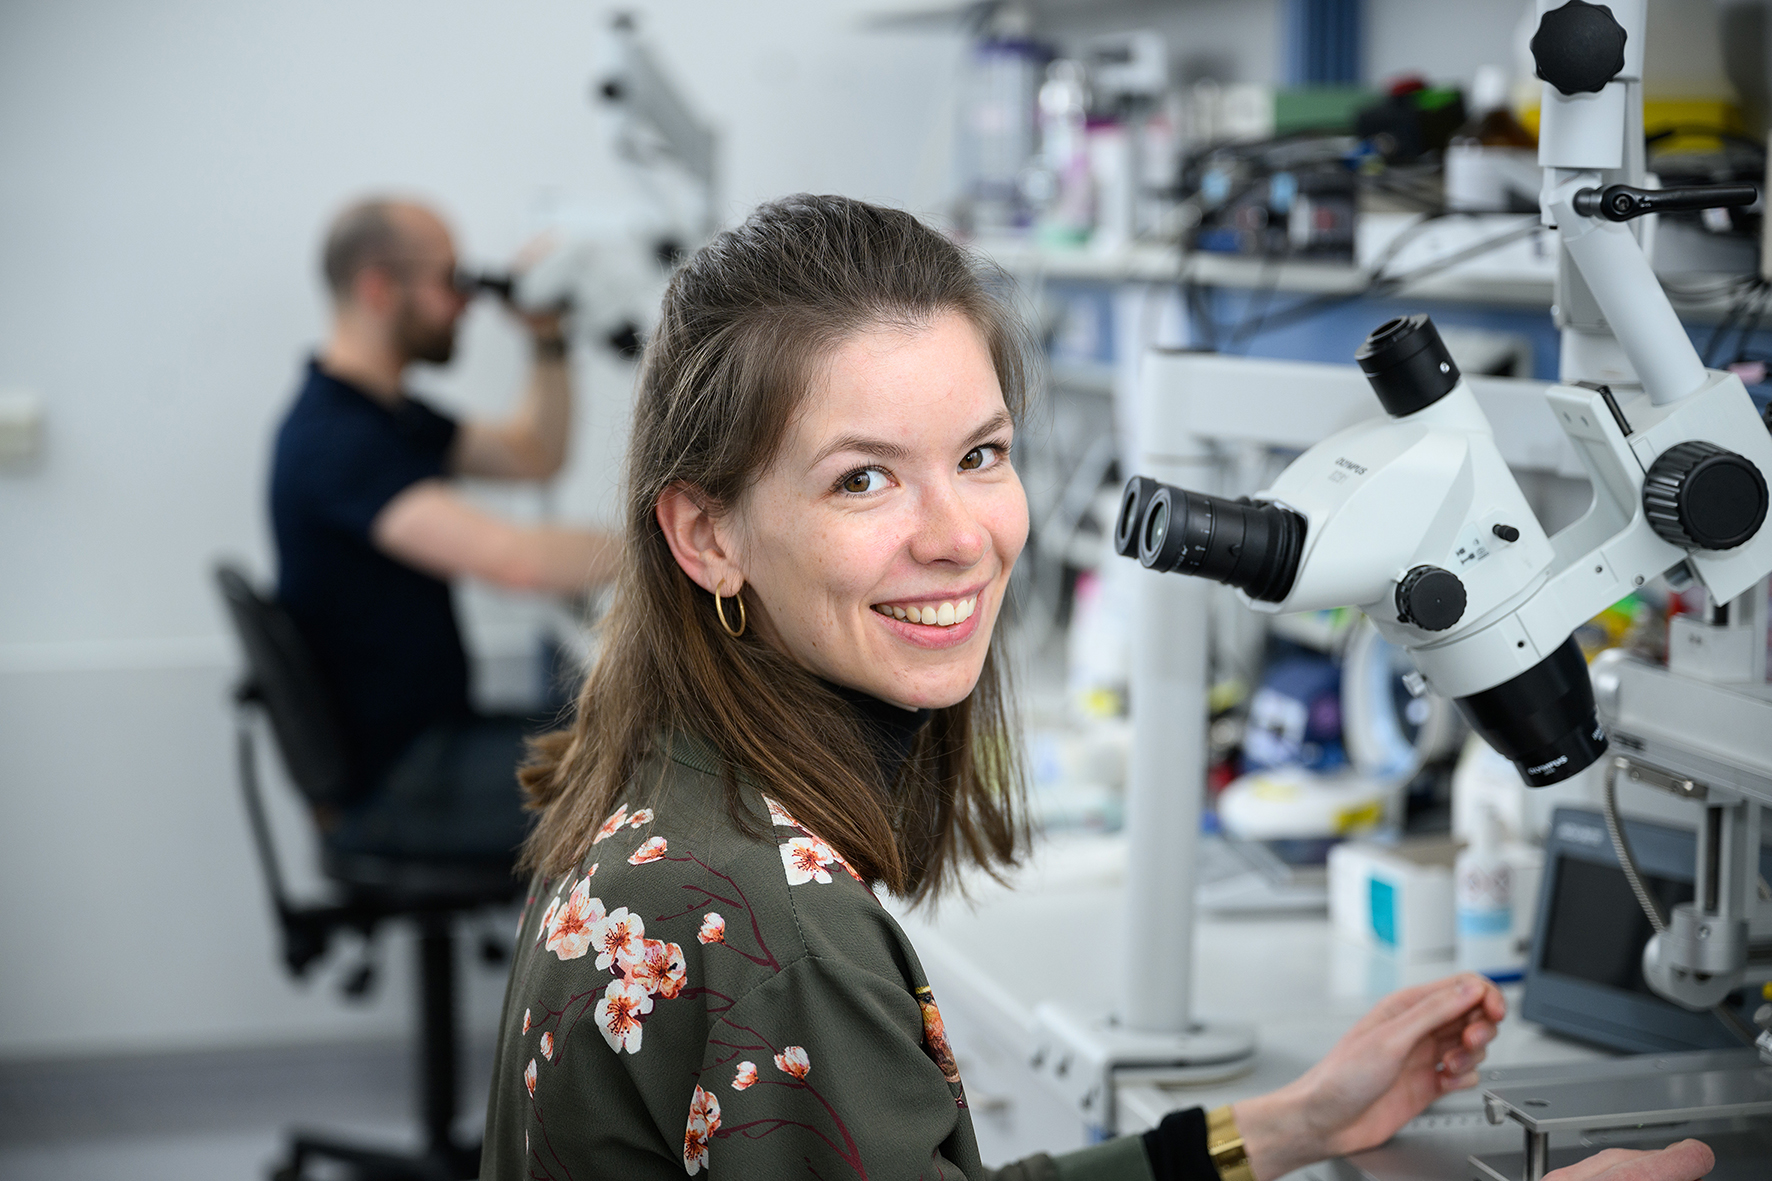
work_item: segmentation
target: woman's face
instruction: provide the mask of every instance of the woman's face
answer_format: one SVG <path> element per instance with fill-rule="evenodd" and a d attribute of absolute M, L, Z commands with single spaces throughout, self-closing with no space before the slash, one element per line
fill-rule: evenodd
<path fill-rule="evenodd" d="M 1009 458 L 1012 425 L 986 345 L 968 318 L 947 312 L 922 329 L 884 328 L 855 335 L 831 355 L 775 459 L 732 515 L 731 552 L 743 577 L 749 617 L 765 639 L 823 678 L 908 708 L 950 706 L 968 696 L 978 679 L 1011 571 L 1027 536 L 1026 498 Z"/>

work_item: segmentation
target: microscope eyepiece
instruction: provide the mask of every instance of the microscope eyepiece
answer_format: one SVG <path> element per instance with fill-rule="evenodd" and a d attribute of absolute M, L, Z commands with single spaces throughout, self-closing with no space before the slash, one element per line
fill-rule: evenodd
<path fill-rule="evenodd" d="M 1205 577 L 1236 587 L 1258 600 L 1280 602 L 1290 593 L 1301 557 L 1306 530 L 1306 520 L 1294 511 L 1244 498 L 1236 501 L 1166 486 L 1148 478 L 1135 476 L 1127 484 L 1116 529 L 1116 550 L 1153 570 Z"/>
<path fill-rule="evenodd" d="M 1400 418 L 1432 405 L 1456 386 L 1462 376 L 1429 317 L 1419 314 L 1389 320 L 1371 332 L 1355 354 L 1356 361 L 1366 375 L 1386 412 Z"/>
<path fill-rule="evenodd" d="M 1497 751 L 1514 762 L 1526 785 L 1539 788 L 1568 779 L 1596 761 L 1608 748 L 1607 738 L 1598 721 L 1592 685 L 1582 651 L 1573 636 L 1535 666 L 1490 689 L 1457 699 L 1457 704 L 1478 733 Z"/>

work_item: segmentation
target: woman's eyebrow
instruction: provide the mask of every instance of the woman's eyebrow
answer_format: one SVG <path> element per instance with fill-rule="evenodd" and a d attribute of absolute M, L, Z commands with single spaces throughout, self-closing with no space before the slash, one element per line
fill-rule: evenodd
<path fill-rule="evenodd" d="M 809 470 L 817 467 L 834 455 L 851 452 L 879 459 L 896 461 L 908 458 L 912 451 L 905 445 L 861 435 L 852 434 L 839 437 L 820 449 L 808 465 Z M 1012 425 L 1014 419 L 1004 410 L 996 413 L 972 431 L 969 437 L 975 440 L 1006 429 Z"/>
<path fill-rule="evenodd" d="M 1006 409 L 999 411 L 974 431 L 972 437 L 976 439 L 1008 429 L 1013 425 L 1013 419 Z"/>
<path fill-rule="evenodd" d="M 833 455 L 848 452 L 853 452 L 881 459 L 892 460 L 902 460 L 910 455 L 910 450 L 903 445 L 859 435 L 847 435 L 834 440 L 819 451 L 808 465 L 809 469 L 817 467 Z"/>

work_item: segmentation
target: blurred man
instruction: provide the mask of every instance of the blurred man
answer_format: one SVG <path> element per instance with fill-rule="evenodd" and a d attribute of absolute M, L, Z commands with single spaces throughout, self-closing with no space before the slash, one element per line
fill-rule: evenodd
<path fill-rule="evenodd" d="M 517 412 L 499 422 L 458 421 L 408 393 L 408 365 L 449 363 L 467 296 L 457 283 L 457 259 L 449 230 L 434 212 L 413 203 L 376 199 L 355 203 L 337 216 L 324 242 L 323 267 L 333 306 L 331 334 L 307 374 L 277 437 L 269 498 L 280 561 L 279 595 L 316 654 L 349 744 L 357 803 L 332 819 L 327 841 L 337 850 L 418 856 L 509 858 L 525 831 L 514 775 L 524 730 L 519 719 L 477 716 L 470 707 L 467 662 L 451 597 L 450 581 L 469 576 L 512 589 L 578 594 L 611 576 L 618 547 L 614 538 L 591 530 L 513 524 L 472 507 L 450 487 L 453 475 L 541 481 L 557 473 L 565 460 L 572 407 L 566 342 L 558 315 L 525 316 L 534 360 Z"/>

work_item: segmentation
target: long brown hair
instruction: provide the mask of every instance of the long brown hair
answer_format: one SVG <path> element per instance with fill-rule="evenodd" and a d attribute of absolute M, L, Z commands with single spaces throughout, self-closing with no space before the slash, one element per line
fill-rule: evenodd
<path fill-rule="evenodd" d="M 965 862 L 992 869 L 1013 864 L 1026 838 L 1019 732 L 1013 721 L 1003 657 L 993 637 L 977 687 L 964 701 L 934 712 L 895 783 L 884 783 L 854 712 L 813 675 L 750 633 L 735 641 L 720 629 L 712 599 L 677 566 L 654 513 L 661 492 L 681 482 L 715 514 L 734 507 L 774 457 L 824 358 L 857 332 L 887 326 L 921 329 L 945 311 L 966 315 L 988 346 L 1008 410 L 1020 420 L 1036 357 L 1024 325 L 998 293 L 1008 281 L 908 213 L 835 196 L 798 195 L 760 206 L 742 225 L 718 235 L 677 270 L 664 298 L 659 324 L 646 346 L 625 470 L 625 554 L 596 664 L 582 689 L 570 727 L 537 740 L 520 777 L 540 818 L 523 852 L 526 867 L 554 875 L 576 864 L 605 817 L 625 799 L 640 761 L 673 731 L 708 741 L 728 761 L 727 804 L 741 828 L 757 830 L 740 797 L 737 771 L 746 773 L 865 878 L 921 900 L 935 895 Z"/>

